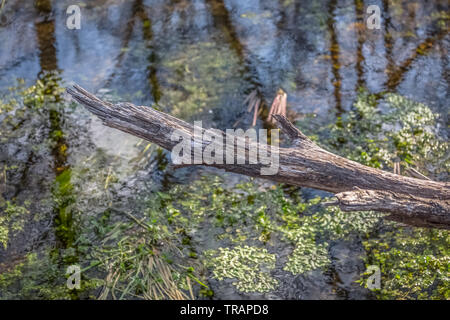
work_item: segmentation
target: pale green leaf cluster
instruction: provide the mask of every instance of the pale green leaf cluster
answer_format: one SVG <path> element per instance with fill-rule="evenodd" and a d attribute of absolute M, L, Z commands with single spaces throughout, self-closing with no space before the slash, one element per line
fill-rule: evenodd
<path fill-rule="evenodd" d="M 238 246 L 232 249 L 228 248 L 220 248 L 207 253 L 208 261 L 206 265 L 212 269 L 213 277 L 219 280 L 223 280 L 227 278 L 236 279 L 233 283 L 240 292 L 268 292 L 274 290 L 279 282 L 270 275 L 270 271 L 275 269 L 276 255 L 268 253 L 267 249 L 247 246 Z"/>

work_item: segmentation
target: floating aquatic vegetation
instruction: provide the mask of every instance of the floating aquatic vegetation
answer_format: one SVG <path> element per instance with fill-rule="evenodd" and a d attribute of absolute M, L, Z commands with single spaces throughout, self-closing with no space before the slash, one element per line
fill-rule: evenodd
<path fill-rule="evenodd" d="M 298 226 L 293 228 L 287 228 L 281 225 L 277 228 L 284 236 L 288 240 L 296 246 L 283 269 L 294 274 L 302 274 L 309 271 L 321 268 L 327 267 L 331 262 L 328 256 L 329 242 L 319 242 L 319 239 L 335 240 L 340 239 L 344 239 L 350 235 L 364 235 L 372 230 L 379 222 L 383 214 L 372 212 L 345 213 L 335 207 L 320 209 L 312 215 L 307 215 L 300 218 L 297 222 Z M 308 207 L 314 205 L 324 200 L 317 198 L 307 203 Z"/>
<path fill-rule="evenodd" d="M 246 246 L 238 246 L 232 249 L 228 248 L 221 248 L 205 253 L 207 260 L 207 266 L 212 268 L 213 277 L 219 280 L 223 280 L 227 278 L 236 279 L 233 283 L 240 292 L 269 292 L 276 288 L 278 281 L 271 276 L 269 272 L 275 268 L 276 258 L 274 254 L 270 254 L 266 249 L 262 248 Z"/>
<path fill-rule="evenodd" d="M 319 244 L 314 241 L 310 239 L 301 239 L 304 241 L 299 241 L 296 246 L 291 255 L 289 256 L 288 261 L 284 267 L 284 270 L 291 272 L 293 274 L 302 274 L 307 272 L 313 270 L 321 268 L 328 266 L 331 262 L 328 256 L 328 243 L 323 243 Z"/>
<path fill-rule="evenodd" d="M 3 205 L 0 202 L 0 211 L 1 209 L 0 218 L 0 244 L 2 244 L 5 249 L 7 248 L 11 235 L 23 230 L 25 222 L 25 216 L 29 215 L 29 211 L 26 207 L 30 204 L 28 201 L 22 206 L 15 204 L 10 201 L 6 201 Z"/>
<path fill-rule="evenodd" d="M 445 180 L 448 175 L 450 164 L 448 160 L 448 143 L 441 135 L 437 114 L 433 113 L 429 107 L 424 104 L 413 101 L 397 94 L 386 94 L 378 100 L 376 96 L 361 91 L 352 111 L 342 119 L 342 126 L 331 125 L 316 136 L 319 142 L 333 151 L 354 160 L 370 166 L 386 169 L 392 168 L 394 161 L 398 160 L 405 169 L 412 165 L 429 176 Z M 386 231 L 363 242 L 367 253 L 365 260 L 367 265 L 376 265 L 381 267 L 382 283 L 381 289 L 375 291 L 378 297 L 384 299 L 448 299 L 450 292 L 448 284 L 449 248 L 449 231 L 405 227 L 401 227 L 391 222 L 382 221 Z M 368 232 L 376 224 L 377 214 L 361 213 L 345 214 L 337 210 L 335 216 L 340 222 L 329 230 L 347 231 L 353 229 L 358 229 L 362 232 Z M 368 274 L 364 274 L 358 282 L 365 287 Z M 306 123 L 302 123 L 302 128 L 307 129 Z"/>
<path fill-rule="evenodd" d="M 378 99 L 376 95 L 361 90 L 351 111 L 341 119 L 341 125 L 332 124 L 315 132 L 312 131 L 311 124 L 304 121 L 300 122 L 300 126 L 307 134 L 311 134 L 321 145 L 348 158 L 369 166 L 387 170 L 393 168 L 393 163 L 399 160 L 402 168 L 417 167 L 427 175 L 444 178 L 450 170 L 450 162 L 447 155 L 450 146 L 439 131 L 440 125 L 438 121 L 438 115 L 432 112 L 430 108 L 424 104 L 409 99 L 397 94 L 387 94 Z"/>
<path fill-rule="evenodd" d="M 406 228 L 385 233 L 363 242 L 368 254 L 365 260 L 367 265 L 376 265 L 380 267 L 381 275 L 381 289 L 374 289 L 377 296 L 382 299 L 450 299 L 450 237 L 449 232 L 445 230 L 416 228 L 414 229 Z M 367 277 L 372 274 L 363 274 L 359 283 L 366 287 Z"/>
<path fill-rule="evenodd" d="M 308 201 L 295 201 L 283 192 L 282 188 L 274 186 L 263 191 L 255 183 L 249 182 L 226 188 L 220 183 L 220 179 L 216 177 L 209 179 L 203 179 L 183 188 L 183 197 L 175 200 L 172 204 L 183 203 L 182 212 L 196 218 L 198 222 L 209 223 L 219 229 L 215 233 L 219 242 L 230 246 L 210 250 L 201 258 L 219 281 L 229 278 L 238 279 L 234 284 L 240 292 L 267 292 L 270 285 L 276 288 L 278 282 L 270 280 L 268 272 L 261 274 L 258 270 L 260 261 L 246 260 L 250 253 L 258 251 L 266 253 L 269 248 L 275 248 L 282 241 L 292 244 L 293 248 L 283 269 L 295 275 L 307 273 L 309 271 L 328 267 L 331 263 L 328 252 L 329 244 L 326 240 L 344 239 L 352 235 L 367 236 L 379 222 L 382 214 L 372 212 L 347 214 L 334 207 L 321 208 L 320 203 L 328 199 L 315 198 Z M 277 261 L 279 257 L 276 248 L 271 258 Z M 258 244 L 251 249 L 247 249 L 249 242 Z M 254 286 L 260 281 L 264 281 L 262 287 Z M 233 258 L 233 269 L 229 268 Z M 195 212 L 199 207 L 201 214 Z M 272 241 L 277 238 L 277 244 Z M 241 256 L 242 252 L 249 253 Z"/>

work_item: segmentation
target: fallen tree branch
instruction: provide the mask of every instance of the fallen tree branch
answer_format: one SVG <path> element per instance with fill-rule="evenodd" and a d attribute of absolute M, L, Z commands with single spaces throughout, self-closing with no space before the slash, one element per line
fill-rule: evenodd
<path fill-rule="evenodd" d="M 273 116 L 282 131 L 293 141 L 293 147 L 277 149 L 279 160 L 279 169 L 276 175 L 261 175 L 260 171 L 261 165 L 237 164 L 208 164 L 214 167 L 249 176 L 263 178 L 282 183 L 313 188 L 328 191 L 336 194 L 336 204 L 344 211 L 355 211 L 370 210 L 391 213 L 386 218 L 414 226 L 450 229 L 450 184 L 402 176 L 366 166 L 326 151 L 314 143 L 282 115 Z M 199 142 L 194 134 L 194 126 L 186 122 L 152 108 L 125 103 L 112 104 L 101 100 L 75 84 L 72 88 L 68 88 L 67 92 L 76 100 L 101 119 L 105 125 L 118 129 L 157 144 L 170 151 L 178 142 L 171 140 L 172 133 L 176 130 L 190 136 L 193 141 Z M 201 141 L 203 148 L 209 144 Z M 224 136 L 225 132 L 217 131 Z"/>

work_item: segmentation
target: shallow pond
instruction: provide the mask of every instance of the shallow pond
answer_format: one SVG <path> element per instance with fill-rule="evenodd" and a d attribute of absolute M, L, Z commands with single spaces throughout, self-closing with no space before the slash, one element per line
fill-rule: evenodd
<path fill-rule="evenodd" d="M 269 127 L 264 117 L 279 87 L 288 93 L 288 117 L 301 124 L 308 134 L 316 134 L 315 129 L 338 123 L 354 108 L 362 92 L 373 95 L 382 106 L 390 106 L 384 98 L 389 93 L 426 105 L 428 110 L 436 115 L 436 132 L 443 141 L 448 140 L 448 88 L 449 10 L 447 1 L 372 1 L 381 8 L 381 29 L 367 29 L 364 1 L 302 1 L 134 0 L 101 0 L 77 2 L 81 9 L 81 30 L 68 30 L 66 9 L 73 1 L 36 1 L 0 0 L 0 97 L 5 104 L 21 90 L 37 111 L 17 108 L 0 114 L 2 125 L 0 156 L 2 209 L 5 216 L 23 219 L 0 243 L 0 281 L 9 291 L 0 292 L 0 297 L 127 298 L 155 298 L 159 293 L 128 289 L 154 271 L 171 275 L 167 281 L 182 284 L 163 297 L 310 299 L 368 299 L 376 296 L 356 282 L 365 270 L 366 241 L 392 229 L 369 215 L 371 232 L 347 222 L 341 224 L 355 231 L 340 237 L 328 224 L 325 232 L 302 230 L 301 236 L 319 241 L 313 248 L 296 249 L 297 259 L 314 253 L 317 265 L 305 270 L 295 264 L 291 257 L 295 243 L 288 221 L 307 206 L 309 211 L 300 222 L 307 226 L 311 215 L 321 221 L 336 212 L 320 214 L 312 199 L 330 195 L 313 190 L 274 186 L 270 183 L 205 168 L 172 170 L 168 153 L 137 138 L 104 126 L 83 108 L 69 102 L 62 88 L 74 82 L 110 101 L 128 101 L 141 105 L 153 106 L 187 121 L 202 120 L 205 127 L 230 128 L 250 128 L 253 119 L 242 102 L 255 89 L 264 104 L 256 126 Z M 79 264 L 105 287 L 89 282 L 82 290 L 67 293 L 64 288 L 48 292 L 35 283 L 38 268 L 49 268 L 45 279 L 64 285 L 66 276 L 60 272 L 72 264 Z M 146 255 L 155 257 L 142 272 L 141 259 L 131 263 L 126 259 L 108 264 L 112 256 L 131 255 L 136 249 L 123 238 L 134 239 L 136 223 L 130 216 L 154 231 L 140 248 L 153 248 Z M 263 286 L 256 291 L 245 278 L 236 284 L 237 273 L 221 279 L 217 268 L 223 261 L 212 251 L 222 247 L 233 248 L 227 255 L 234 256 Z M 448 180 L 447 168 L 442 161 L 428 171 L 435 179 Z M 19 271 L 30 281 L 14 282 L 11 270 Z M 216 266 L 201 263 L 204 251 Z M 254 255 L 256 260 L 242 262 L 239 255 Z M 125 284 L 114 294 L 115 279 Z M 92 253 L 91 244 L 106 250 Z M 260 193 L 274 194 L 258 201 Z M 107 251 L 117 243 L 120 252 Z M 267 250 L 253 253 L 253 246 Z M 7 112 L 14 114 L 15 119 L 7 119 Z M 169 257 L 159 257 L 158 249 Z M 284 222 L 275 222 L 281 214 Z M 213 178 L 222 175 L 220 183 Z M 448 233 L 439 236 L 448 240 Z M 250 185 L 235 186 L 250 181 Z"/>

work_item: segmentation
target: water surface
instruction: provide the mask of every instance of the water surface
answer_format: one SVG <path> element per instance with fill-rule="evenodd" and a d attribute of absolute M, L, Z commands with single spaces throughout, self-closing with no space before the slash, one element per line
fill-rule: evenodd
<path fill-rule="evenodd" d="M 335 122 L 350 109 L 360 89 L 365 89 L 372 93 L 394 92 L 426 104 L 439 115 L 444 129 L 448 124 L 449 42 L 447 1 L 371 1 L 382 9 L 381 30 L 369 30 L 365 25 L 367 1 L 299 1 L 175 0 L 169 1 L 137 0 L 133 1 L 101 0 L 79 2 L 82 14 L 81 30 L 69 30 L 66 26 L 66 9 L 74 1 L 29 1 L 7 0 L 0 15 L 0 92 L 6 94 L 20 77 L 29 86 L 39 79 L 46 82 L 49 74 L 57 75 L 60 85 L 65 86 L 74 82 L 106 99 L 128 101 L 141 105 L 156 105 L 163 110 L 188 121 L 203 119 L 204 125 L 223 129 L 230 128 L 237 123 L 243 128 L 251 127 L 252 115 L 245 112 L 244 99 L 252 90 L 257 90 L 267 110 L 279 87 L 288 93 L 288 114 L 291 120 L 301 119 L 306 114 L 313 114 L 318 125 Z M 169 161 L 167 154 L 146 148 L 148 144 L 134 137 L 104 126 L 80 106 L 73 111 L 54 110 L 49 113 L 49 133 L 64 132 L 45 153 L 37 156 L 31 148 L 20 149 L 17 144 L 2 146 L 2 163 L 14 158 L 26 164 L 3 190 L 3 197 L 14 199 L 42 198 L 51 195 L 50 181 L 75 165 L 97 166 L 99 175 L 107 176 L 111 166 L 118 179 L 128 180 L 114 196 L 129 204 L 143 190 L 169 189 L 173 184 L 186 183 L 211 170 L 204 169 L 173 171 L 165 167 Z M 370 294 L 353 283 L 361 269 L 361 247 L 352 242 L 337 242 L 330 251 L 336 272 L 329 274 L 315 272 L 310 277 L 279 275 L 286 280 L 279 291 L 265 298 L 368 298 Z M 0 246 L 0 265 L 9 265 L 28 252 L 47 244 L 61 242 L 70 247 L 70 239 L 58 236 L 53 220 L 45 219 L 28 226 L 28 234 L 17 239 L 4 251 Z M 223 286 L 213 282 L 216 298 L 255 297 L 236 293 L 232 286 Z M 93 181 L 84 181 L 86 202 L 90 193 L 101 192 L 101 188 Z M 55 207 L 40 203 L 36 208 L 55 214 Z M 231 182 L 247 179 L 236 175 L 226 175 Z M 257 127 L 265 126 L 264 111 L 258 120 Z M 199 245 L 210 240 L 200 232 Z M 91 204 L 100 210 L 108 204 Z"/>

